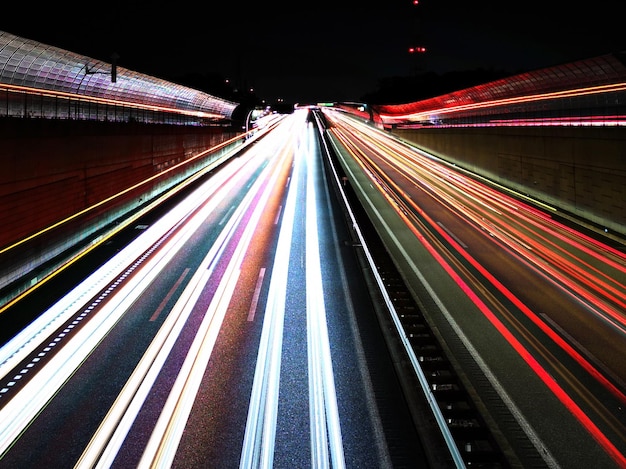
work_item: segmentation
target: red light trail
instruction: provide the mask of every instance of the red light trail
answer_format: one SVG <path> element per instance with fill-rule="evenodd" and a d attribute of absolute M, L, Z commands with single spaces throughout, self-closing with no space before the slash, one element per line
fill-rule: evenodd
<path fill-rule="evenodd" d="M 453 172 L 429 158 L 407 150 L 391 140 L 373 136 L 369 131 L 337 116 L 341 122 L 331 130 L 357 162 L 370 177 L 372 184 L 380 187 L 380 192 L 423 245 L 550 390 L 579 421 L 614 460 L 622 466 L 626 465 L 626 458 L 585 412 L 498 317 L 428 238 L 427 231 L 434 231 L 454 249 L 454 256 L 460 256 L 534 324 L 622 403 L 626 403 L 626 395 L 588 360 L 556 332 L 477 260 L 446 230 L 432 219 L 406 191 L 405 187 L 416 185 L 435 200 L 439 200 L 500 246 L 521 259 L 539 274 L 561 288 L 565 294 L 584 300 L 589 310 L 626 333 L 626 320 L 623 314 L 626 304 L 624 285 L 592 264 L 591 259 L 617 272 L 622 278 L 626 271 L 626 259 L 621 252 L 558 223 L 539 211 L 510 197 L 498 194 L 487 186 Z M 407 179 L 408 185 L 402 186 L 397 177 L 390 176 L 365 152 L 367 151 L 397 170 L 399 175 Z M 417 227 L 421 222 L 409 214 L 418 214 L 429 228 L 424 232 Z M 583 255 L 574 257 L 569 250 L 580 251 Z M 532 236 L 524 232 L 533 229 Z"/>

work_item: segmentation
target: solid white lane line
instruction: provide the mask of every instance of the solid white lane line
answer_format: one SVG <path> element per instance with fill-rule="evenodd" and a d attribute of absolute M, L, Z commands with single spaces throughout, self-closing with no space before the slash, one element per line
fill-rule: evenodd
<path fill-rule="evenodd" d="M 345 467 L 345 463 L 331 356 L 323 289 L 319 244 L 315 179 L 317 172 L 314 148 L 307 148 L 307 161 L 308 165 L 306 203 L 306 284 L 308 345 L 309 355 L 309 399 L 310 403 L 312 466 L 316 468 L 328 468 L 331 462 L 333 469 Z M 330 448 L 330 461 L 328 454 Z"/>

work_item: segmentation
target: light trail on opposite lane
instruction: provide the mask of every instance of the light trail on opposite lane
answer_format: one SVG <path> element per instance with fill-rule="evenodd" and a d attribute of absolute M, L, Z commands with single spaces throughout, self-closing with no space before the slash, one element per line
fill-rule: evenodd
<path fill-rule="evenodd" d="M 561 330 L 553 328 L 554 320 L 546 322 L 544 312 L 554 310 L 527 298 L 529 292 L 522 293 L 497 271 L 496 264 L 481 254 L 489 251 L 471 244 L 465 227 L 462 231 L 450 222 L 443 223 L 428 213 L 438 213 L 425 202 L 424 194 L 463 220 L 486 240 L 515 256 L 545 282 L 560 290 L 578 310 L 601 318 L 612 332 L 624 339 L 623 328 L 624 281 L 626 270 L 623 253 L 559 223 L 539 211 L 508 196 L 500 194 L 446 165 L 352 119 L 328 111 L 336 124 L 332 132 L 360 163 L 372 182 L 406 222 L 425 246 L 433 243 L 430 250 L 439 260 L 448 272 L 522 355 L 534 361 L 531 366 L 612 457 L 621 465 L 625 457 L 609 438 L 623 446 L 624 438 L 623 422 L 619 421 L 619 408 L 625 401 L 622 368 L 611 370 L 599 362 L 611 356 L 610 351 L 589 350 L 584 344 L 595 341 L 587 336 L 562 335 L 560 331 L 573 328 L 569 323 L 560 323 Z M 485 295 L 476 279 L 462 280 L 458 273 L 466 269 L 454 257 L 464 260 L 484 278 L 488 284 L 523 313 L 535 325 L 618 399 L 615 410 L 602 398 L 591 401 L 582 379 L 577 377 L 572 397 L 580 392 L 579 401 L 570 397 L 571 391 L 563 391 L 544 368 L 533 355 L 497 317 L 509 315 L 507 306 L 487 307 L 483 301 L 494 301 Z M 446 261 L 438 252 L 448 250 L 436 238 L 444 240 L 454 253 Z M 597 419 L 604 420 L 599 429 L 587 414 L 592 407 Z M 520 323 L 511 316 L 505 322 Z M 617 345 L 609 342 L 610 348 Z"/>

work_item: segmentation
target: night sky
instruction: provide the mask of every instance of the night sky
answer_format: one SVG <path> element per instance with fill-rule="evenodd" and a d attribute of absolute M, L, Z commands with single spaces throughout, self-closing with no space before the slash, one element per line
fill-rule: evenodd
<path fill-rule="evenodd" d="M 622 1 L 595 0 L 583 4 L 558 0 L 500 1 L 420 0 L 417 6 L 410 0 L 369 2 L 319 0 L 287 3 L 230 1 L 226 3 L 174 1 L 159 8 L 155 2 L 51 2 L 33 9 L 25 2 L 23 8 L 11 7 L 0 16 L 0 30 L 109 62 L 112 54 L 118 53 L 120 66 L 161 78 L 172 79 L 193 73 L 219 75 L 241 88 L 252 89 L 258 97 L 269 102 L 280 98 L 291 102 L 357 101 L 362 95 L 376 90 L 380 79 L 431 71 L 439 74 L 480 68 L 513 74 L 626 49 L 626 28 L 621 10 Z M 425 54 L 410 54 L 407 49 L 414 45 L 428 48 Z"/>

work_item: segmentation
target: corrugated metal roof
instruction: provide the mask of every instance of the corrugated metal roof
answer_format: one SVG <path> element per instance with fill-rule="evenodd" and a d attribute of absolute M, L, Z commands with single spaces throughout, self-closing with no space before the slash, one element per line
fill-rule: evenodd
<path fill-rule="evenodd" d="M 169 108 L 185 111 L 202 112 L 229 119 L 238 104 L 200 91 L 120 67 L 116 68 L 116 83 L 111 80 L 111 64 L 55 47 L 0 31 L 0 83 L 98 98 L 108 99 L 128 103 Z"/>

